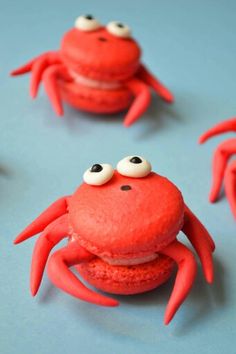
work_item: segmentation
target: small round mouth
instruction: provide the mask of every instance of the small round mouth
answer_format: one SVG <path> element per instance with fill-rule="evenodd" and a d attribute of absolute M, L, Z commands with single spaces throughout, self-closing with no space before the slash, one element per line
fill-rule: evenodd
<path fill-rule="evenodd" d="M 127 191 L 132 189 L 130 185 L 123 185 L 119 188 L 123 191 Z"/>
<path fill-rule="evenodd" d="M 108 40 L 104 37 L 98 37 L 98 40 L 104 42 Z"/>

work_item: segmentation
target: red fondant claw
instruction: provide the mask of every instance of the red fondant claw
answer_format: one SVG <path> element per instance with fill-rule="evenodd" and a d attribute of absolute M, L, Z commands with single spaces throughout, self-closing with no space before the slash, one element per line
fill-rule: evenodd
<path fill-rule="evenodd" d="M 174 97 L 170 91 L 153 75 L 149 72 L 147 68 L 142 64 L 140 67 L 138 74 L 139 77 L 157 93 L 162 99 L 168 103 L 173 103 L 174 99 Z"/>
<path fill-rule="evenodd" d="M 225 176 L 224 185 L 225 183 L 225 189 L 226 195 L 228 200 L 233 214 L 235 219 L 236 219 L 236 161 L 232 161 L 227 167 L 226 169 Z"/>
<path fill-rule="evenodd" d="M 49 254 L 53 247 L 58 243 L 65 237 L 68 236 L 68 216 L 67 214 L 60 217 L 47 226 L 40 236 L 36 242 L 32 258 L 31 271 L 31 278 L 30 280 L 31 292 L 33 296 L 36 295 L 40 285 L 45 267 Z"/>
<path fill-rule="evenodd" d="M 63 110 L 61 98 L 57 80 L 60 76 L 60 70 L 64 68 L 63 67 L 62 65 L 52 65 L 52 66 L 46 69 L 43 75 L 43 80 L 45 88 L 45 90 L 51 102 L 56 114 L 59 116 L 63 116 Z"/>
<path fill-rule="evenodd" d="M 217 135 L 228 132 L 232 131 L 235 132 L 236 130 L 236 118 L 232 118 L 226 121 L 222 122 L 221 122 L 210 129 L 200 136 L 199 141 L 200 145 L 201 144 L 205 142 L 210 138 Z"/>
<path fill-rule="evenodd" d="M 198 255 L 201 261 L 202 266 L 206 281 L 209 283 L 213 282 L 214 273 L 212 253 L 215 248 L 215 244 L 207 230 L 187 206 L 185 206 L 185 213 L 184 224 L 182 230 L 186 235 L 192 244 Z"/>
<path fill-rule="evenodd" d="M 126 116 L 124 121 L 124 125 L 127 127 L 129 126 L 139 119 L 142 114 L 146 111 L 150 102 L 151 97 L 150 92 L 147 86 L 147 85 L 136 79 L 134 79 L 127 82 L 127 86 L 132 92 L 135 97 L 134 101 L 131 106 Z"/>
<path fill-rule="evenodd" d="M 24 241 L 29 238 L 43 231 L 45 228 L 47 226 L 53 221 L 67 212 L 67 203 L 68 197 L 62 197 L 55 202 L 50 206 L 42 213 L 24 230 L 18 235 L 13 244 L 17 244 Z"/>
<path fill-rule="evenodd" d="M 88 302 L 102 306 L 117 306 L 119 303 L 115 300 L 104 296 L 91 290 L 84 286 L 81 282 L 69 269 L 69 267 L 77 264 L 91 260 L 94 256 L 84 249 L 78 244 L 74 241 L 67 246 L 54 253 L 50 258 L 48 264 L 48 275 L 51 280 L 56 286 L 64 291 L 69 294 L 75 297 Z"/>
<path fill-rule="evenodd" d="M 164 322 L 167 326 L 174 316 L 176 312 L 187 296 L 190 291 L 194 281 L 196 275 L 197 267 L 195 259 L 193 254 L 182 244 L 176 240 L 165 248 L 161 252 L 176 261 L 178 267 L 178 271 L 172 293 L 167 306 L 164 319 Z"/>
<path fill-rule="evenodd" d="M 219 194 L 220 190 L 223 180 L 226 167 L 228 161 L 231 155 L 235 153 L 236 151 L 236 139 L 232 138 L 234 139 L 229 139 L 219 145 L 214 154 L 213 160 L 213 164 L 212 168 L 213 172 L 212 180 L 212 185 L 209 197 L 210 202 L 215 202 Z"/>

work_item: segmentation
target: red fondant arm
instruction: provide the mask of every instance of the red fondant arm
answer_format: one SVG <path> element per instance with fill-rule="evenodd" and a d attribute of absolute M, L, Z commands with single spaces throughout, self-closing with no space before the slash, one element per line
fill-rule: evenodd
<path fill-rule="evenodd" d="M 236 130 L 236 119 L 235 117 L 220 123 L 214 126 L 200 136 L 199 141 L 200 144 L 204 143 L 206 141 L 210 138 L 214 136 L 218 135 L 222 133 L 230 132 L 231 131 L 235 132 Z"/>
<path fill-rule="evenodd" d="M 151 73 L 148 70 L 142 63 L 140 66 L 140 68 L 138 73 L 138 77 L 142 80 L 148 85 L 164 100 L 169 103 L 171 103 L 174 101 L 174 97 L 170 91 Z"/>
<path fill-rule="evenodd" d="M 102 306 L 116 306 L 119 304 L 116 300 L 106 297 L 91 290 L 84 286 L 78 278 L 70 271 L 69 267 L 84 262 L 91 260 L 94 256 L 84 249 L 75 241 L 68 244 L 69 245 L 59 250 L 52 255 L 49 260 L 48 265 L 48 275 L 52 282 L 59 288 L 69 294 L 73 296 L 82 300 L 96 304 Z"/>

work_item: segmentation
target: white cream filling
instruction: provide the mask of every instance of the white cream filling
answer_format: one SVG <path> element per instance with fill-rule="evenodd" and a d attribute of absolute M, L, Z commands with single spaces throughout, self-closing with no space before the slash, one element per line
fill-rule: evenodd
<path fill-rule="evenodd" d="M 129 266 L 133 265 L 137 265 L 145 263 L 147 263 L 156 259 L 157 257 L 158 259 L 158 254 L 156 253 L 154 253 L 147 256 L 134 258 L 127 259 L 121 258 L 117 258 L 101 257 L 105 262 L 111 265 Z"/>
<path fill-rule="evenodd" d="M 70 74 L 76 83 L 78 83 L 91 88 L 101 89 L 110 90 L 116 89 L 121 87 L 122 85 L 122 83 L 118 81 L 109 82 L 100 80 L 95 80 L 82 75 L 70 70 Z"/>

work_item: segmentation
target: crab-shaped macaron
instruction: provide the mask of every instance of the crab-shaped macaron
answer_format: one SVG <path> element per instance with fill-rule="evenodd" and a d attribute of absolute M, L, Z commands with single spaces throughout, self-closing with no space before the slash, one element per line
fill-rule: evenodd
<path fill-rule="evenodd" d="M 35 296 L 40 285 L 46 263 L 48 275 L 54 285 L 75 297 L 98 305 L 109 306 L 118 306 L 118 301 L 104 296 L 86 287 L 69 268 L 75 267 L 81 277 L 94 286 L 108 293 L 121 294 L 135 294 L 152 290 L 168 280 L 173 271 L 175 263 L 179 266 L 173 291 L 168 304 L 165 315 L 165 324 L 169 323 L 177 310 L 188 294 L 193 284 L 197 268 L 195 256 L 187 247 L 177 240 L 177 236 L 180 231 L 184 232 L 195 249 L 201 261 L 206 280 L 211 283 L 213 279 L 213 268 L 212 253 L 214 249 L 214 243 L 206 229 L 185 204 L 181 193 L 175 185 L 166 178 L 152 171 L 150 163 L 141 156 L 128 156 L 119 162 L 115 171 L 110 164 L 96 163 L 84 173 L 84 181 L 72 195 L 61 198 L 55 202 L 36 219 L 16 238 L 15 243 L 21 242 L 36 234 L 41 233 L 36 243 L 33 255 L 31 271 L 31 292 Z M 68 244 L 55 252 L 49 257 L 52 248 L 64 238 L 68 238 Z"/>
<path fill-rule="evenodd" d="M 132 37 L 130 28 L 121 22 L 113 21 L 104 26 L 95 18 L 91 14 L 78 17 L 73 28 L 63 35 L 60 50 L 47 52 L 35 58 L 23 66 L 10 73 L 15 76 L 31 72 L 30 94 L 34 99 L 37 95 L 39 86 L 42 81 L 47 94 L 57 115 L 63 115 L 62 100 L 76 108 L 95 113 L 104 113 L 108 114 L 128 110 L 123 125 L 128 126 L 135 122 L 145 111 L 149 105 L 151 96 L 149 87 L 153 89 L 162 99 L 169 103 L 173 102 L 173 96 L 163 84 L 157 80 L 141 62 L 141 50 L 136 40 Z"/>

